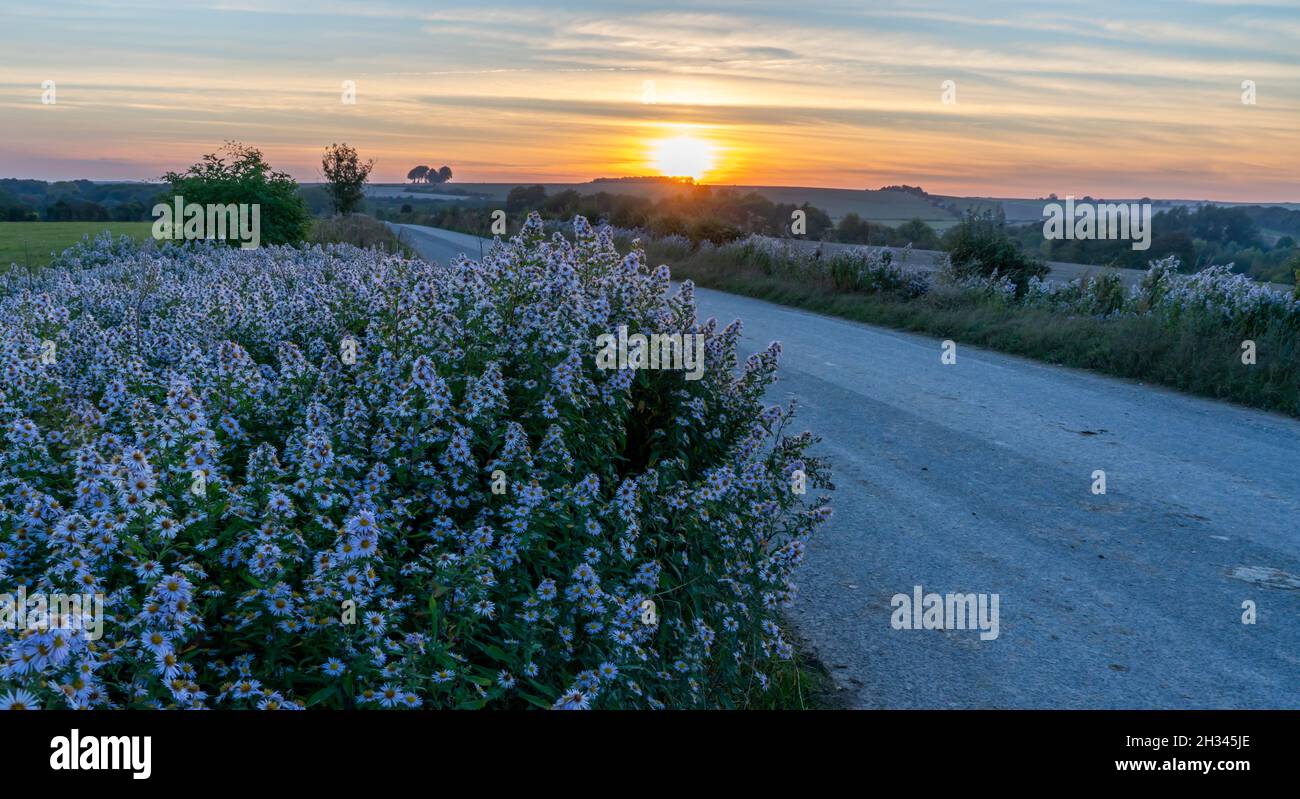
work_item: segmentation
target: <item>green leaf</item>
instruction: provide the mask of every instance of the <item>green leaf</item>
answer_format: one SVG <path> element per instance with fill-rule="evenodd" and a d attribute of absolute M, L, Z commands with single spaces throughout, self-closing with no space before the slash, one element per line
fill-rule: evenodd
<path fill-rule="evenodd" d="M 307 701 L 307 707 L 311 707 L 319 703 L 333 694 L 337 692 L 338 688 L 337 684 L 330 684 L 321 689 L 311 696 Z"/>
<path fill-rule="evenodd" d="M 497 646 L 489 644 L 478 643 L 476 642 L 481 651 L 482 651 L 498 663 L 505 663 L 509 658 L 507 653 Z"/>
<path fill-rule="evenodd" d="M 548 702 L 540 697 L 522 692 L 518 692 L 518 695 L 526 701 L 535 706 L 544 709 L 551 709 L 552 703 Z"/>

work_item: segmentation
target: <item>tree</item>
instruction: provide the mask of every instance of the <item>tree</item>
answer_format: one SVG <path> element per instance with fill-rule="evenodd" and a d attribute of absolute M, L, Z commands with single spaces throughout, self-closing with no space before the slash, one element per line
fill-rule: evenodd
<path fill-rule="evenodd" d="M 322 159 L 322 167 L 327 186 L 336 214 L 348 214 L 354 212 L 359 206 L 364 196 L 364 186 L 374 165 L 373 159 L 361 164 L 356 149 L 344 143 L 330 145 L 326 149 Z"/>
<path fill-rule="evenodd" d="M 413 182 L 424 182 L 430 170 L 430 167 L 426 165 L 420 165 L 411 169 L 407 175 L 407 179 Z"/>
<path fill-rule="evenodd" d="M 531 186 L 515 186 L 507 194 L 505 211 L 513 213 L 520 211 L 537 210 L 547 198 L 545 187 L 539 185 Z"/>
<path fill-rule="evenodd" d="M 449 182 L 452 178 L 452 171 L 449 166 L 443 165 L 438 170 L 439 182 Z"/>
<path fill-rule="evenodd" d="M 930 250 L 939 248 L 939 238 L 936 232 L 924 221 L 918 218 L 913 219 L 899 226 L 896 231 L 900 239 L 910 244 L 917 249 Z"/>
<path fill-rule="evenodd" d="M 860 218 L 858 214 L 850 212 L 841 219 L 836 228 L 836 241 L 850 243 L 869 243 L 869 224 Z"/>
<path fill-rule="evenodd" d="M 258 149 L 229 140 L 217 153 L 204 155 L 202 161 L 179 173 L 170 171 L 162 177 L 170 186 L 170 195 L 183 196 L 186 203 L 259 205 L 260 241 L 264 244 L 295 244 L 307 237 L 310 221 L 310 214 L 293 178 L 286 173 L 273 170 Z M 228 244 L 239 246 L 238 239 L 230 238 Z"/>

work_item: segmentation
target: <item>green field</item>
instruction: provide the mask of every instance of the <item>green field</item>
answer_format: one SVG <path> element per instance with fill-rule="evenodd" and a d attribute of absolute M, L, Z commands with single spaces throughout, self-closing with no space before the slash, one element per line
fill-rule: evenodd
<path fill-rule="evenodd" d="M 115 236 L 124 234 L 139 239 L 150 237 L 152 223 L 144 221 L 134 222 L 0 222 L 0 268 L 7 268 L 11 263 L 23 266 L 39 267 L 47 265 L 53 255 L 80 241 L 86 236 L 94 237 L 105 230 L 111 231 Z"/>

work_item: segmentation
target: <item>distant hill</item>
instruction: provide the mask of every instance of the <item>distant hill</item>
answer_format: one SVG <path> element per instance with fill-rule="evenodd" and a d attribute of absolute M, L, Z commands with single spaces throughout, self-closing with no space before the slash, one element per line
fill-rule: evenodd
<path fill-rule="evenodd" d="M 733 189 L 742 193 L 757 192 L 775 203 L 800 205 L 807 203 L 823 210 L 836 222 L 852 212 L 871 221 L 894 225 L 920 218 L 940 231 L 954 224 L 961 215 L 936 206 L 907 188 L 880 190 L 862 190 L 732 184 L 700 184 L 714 189 L 723 188 Z M 472 198 L 491 201 L 504 201 L 511 188 L 521 185 L 542 185 L 549 196 L 571 189 L 583 194 L 607 193 L 640 195 L 656 201 L 666 196 L 693 191 L 698 186 L 678 181 L 648 179 L 602 179 L 583 183 L 476 183 L 458 182 L 441 187 L 443 191 L 453 188 Z M 384 184 L 368 187 L 368 193 L 377 197 L 429 197 L 416 187 L 405 184 Z"/>
<path fill-rule="evenodd" d="M 744 193 L 757 192 L 775 203 L 800 205 L 807 203 L 823 210 L 837 223 L 850 213 L 872 222 L 894 226 L 919 218 L 940 232 L 951 227 L 968 211 L 980 212 L 1001 209 L 1009 223 L 1042 222 L 1045 198 L 965 197 L 929 194 L 920 187 L 902 185 L 863 190 L 788 186 L 769 186 L 745 184 L 698 184 L 714 188 L 730 188 Z M 571 189 L 583 194 L 607 193 L 640 195 L 656 201 L 666 196 L 695 190 L 697 185 L 677 179 L 649 177 L 604 178 L 582 183 L 541 183 L 529 182 L 477 183 L 458 182 L 438 187 L 438 193 L 458 195 L 461 199 L 481 201 L 504 201 L 510 190 L 518 185 L 542 185 L 549 196 Z M 1204 200 L 1152 199 L 1154 212 L 1182 206 L 1193 210 L 1207 204 L 1268 207 L 1300 211 L 1300 203 L 1270 204 L 1248 203 L 1212 203 Z M 372 196 L 430 198 L 429 193 L 409 184 L 378 184 L 367 189 Z M 1266 230 L 1280 229 L 1262 220 L 1259 225 Z M 1142 198 L 1106 199 L 1110 201 L 1134 202 Z"/>

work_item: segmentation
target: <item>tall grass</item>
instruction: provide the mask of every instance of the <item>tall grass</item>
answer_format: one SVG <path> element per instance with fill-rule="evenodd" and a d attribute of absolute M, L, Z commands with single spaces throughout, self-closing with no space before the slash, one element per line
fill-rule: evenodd
<path fill-rule="evenodd" d="M 414 252 L 386 225 L 370 216 L 362 214 L 349 214 L 314 220 L 309 236 L 305 241 L 310 244 L 344 243 L 366 249 L 375 249 L 414 258 Z"/>

